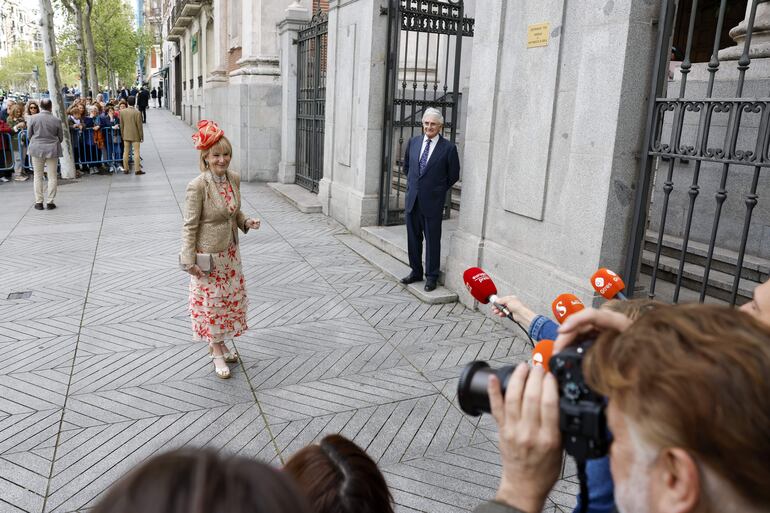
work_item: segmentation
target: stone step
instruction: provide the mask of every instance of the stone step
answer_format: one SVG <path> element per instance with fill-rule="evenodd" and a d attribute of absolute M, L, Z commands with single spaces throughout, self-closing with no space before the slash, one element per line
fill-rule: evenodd
<path fill-rule="evenodd" d="M 404 224 L 394 226 L 379 226 L 363 227 L 360 234 L 361 238 L 406 265 L 409 263 L 406 228 Z M 458 224 L 458 218 L 454 217 L 443 221 L 441 243 L 442 250 L 440 258 L 440 269 L 446 269 L 446 257 L 450 246 L 452 234 L 456 231 Z M 440 284 L 444 284 L 444 272 L 440 271 L 438 282 Z"/>
<path fill-rule="evenodd" d="M 708 285 L 706 291 L 707 295 L 723 301 L 729 301 L 733 285 L 734 275 L 712 268 L 709 274 Z M 697 264 L 686 262 L 683 270 L 682 287 L 690 290 L 699 292 L 702 285 L 705 267 Z M 661 255 L 658 267 L 657 280 L 671 283 L 675 283 L 678 271 L 679 259 L 668 256 Z M 742 304 L 750 300 L 757 283 L 748 279 L 742 278 L 739 283 L 737 303 Z M 654 263 L 655 255 L 653 251 L 644 250 L 642 257 L 642 274 L 651 275 Z M 670 298 L 661 297 L 662 300 L 669 300 Z"/>
<path fill-rule="evenodd" d="M 398 281 L 410 273 L 409 266 L 380 250 L 357 236 L 348 234 L 337 235 L 337 239 L 389 276 Z M 458 295 L 442 286 L 438 286 L 433 292 L 424 291 L 424 281 L 404 286 L 407 290 L 423 302 L 430 304 L 443 304 L 458 301 Z"/>
<path fill-rule="evenodd" d="M 296 184 L 287 184 L 271 182 L 266 185 L 274 191 L 286 199 L 303 213 L 318 213 L 322 212 L 322 205 L 317 196 L 306 189 Z"/>
<path fill-rule="evenodd" d="M 741 277 L 758 284 L 766 281 L 770 276 L 770 260 L 765 259 L 754 255 L 746 254 L 742 266 Z M 738 260 L 738 252 L 715 246 L 711 268 L 734 276 Z M 708 244 L 689 240 L 685 262 L 705 267 L 708 251 Z M 679 260 L 683 245 L 683 239 L 675 236 L 664 234 L 661 254 Z M 656 249 L 659 233 L 648 229 L 645 236 L 645 249 L 654 253 Z"/>

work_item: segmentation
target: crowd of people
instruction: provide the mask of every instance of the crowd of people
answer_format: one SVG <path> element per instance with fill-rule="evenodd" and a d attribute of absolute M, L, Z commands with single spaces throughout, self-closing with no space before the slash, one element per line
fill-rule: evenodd
<path fill-rule="evenodd" d="M 86 174 L 130 173 L 132 164 L 136 175 L 144 174 L 141 164 L 140 144 L 143 140 L 143 126 L 147 121 L 147 110 L 151 98 L 155 98 L 154 102 L 159 108 L 163 90 L 153 89 L 152 93 L 145 87 L 136 90 L 136 96 L 124 88 L 110 101 L 107 93 L 99 93 L 94 97 L 71 97 L 71 90 L 65 86 L 62 91 L 69 100 L 66 110 L 66 124 L 69 129 L 77 178 Z M 39 210 L 57 208 L 54 202 L 59 174 L 59 159 L 62 155 L 62 132 L 55 130 L 55 123 L 62 123 L 51 115 L 51 99 L 29 99 L 24 102 L 11 98 L 2 98 L 0 104 L 0 182 L 29 180 L 28 169 L 35 175 L 35 208 Z M 48 201 L 43 201 L 43 186 L 44 176 L 48 181 Z M 33 120 L 43 115 L 42 122 L 36 124 L 38 130 L 32 130 Z M 32 148 L 45 146 L 46 150 L 37 156 Z"/>
<path fill-rule="evenodd" d="M 83 98 L 75 88 L 69 88 L 65 85 L 62 89 L 66 107 L 66 118 L 72 138 L 74 158 L 78 173 L 103 174 L 126 171 L 128 167 L 123 157 L 124 141 L 136 142 L 142 140 L 134 129 L 131 138 L 126 138 L 120 127 L 120 117 L 122 112 L 132 106 L 138 110 L 143 124 L 147 122 L 147 111 L 151 102 L 155 108 L 162 108 L 163 88 L 154 86 L 150 92 L 146 87 L 128 89 L 124 86 L 114 94 L 106 92 Z M 0 97 L 0 182 L 28 180 L 32 165 L 27 153 L 29 142 L 27 127 L 31 116 L 40 112 L 40 100 L 33 99 L 19 100 L 20 95 L 13 97 Z M 128 159 L 133 162 L 136 147 Z M 133 97 L 133 105 L 128 100 Z"/>

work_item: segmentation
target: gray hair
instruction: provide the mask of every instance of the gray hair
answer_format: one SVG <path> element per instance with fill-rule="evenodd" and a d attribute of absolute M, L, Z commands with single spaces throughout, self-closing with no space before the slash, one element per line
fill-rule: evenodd
<path fill-rule="evenodd" d="M 444 119 L 441 113 L 438 109 L 432 107 L 428 107 L 425 111 L 422 118 L 423 123 L 427 117 L 432 117 L 436 118 L 441 126 L 444 126 Z"/>

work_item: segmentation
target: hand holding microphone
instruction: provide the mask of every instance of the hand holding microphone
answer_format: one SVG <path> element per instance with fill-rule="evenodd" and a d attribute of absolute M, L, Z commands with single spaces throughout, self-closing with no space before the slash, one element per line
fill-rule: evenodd
<path fill-rule="evenodd" d="M 463 275 L 464 282 L 470 294 L 478 301 L 483 304 L 487 304 L 491 302 L 494 306 L 493 311 L 495 314 L 509 318 L 514 322 L 529 336 L 528 330 L 522 326 L 522 322 L 528 323 L 534 318 L 535 314 L 527 309 L 518 299 L 513 296 L 507 296 L 503 298 L 498 298 L 496 287 L 490 276 L 480 268 L 477 267 L 467 268 Z M 513 310 L 509 309 L 509 305 L 513 307 Z"/>

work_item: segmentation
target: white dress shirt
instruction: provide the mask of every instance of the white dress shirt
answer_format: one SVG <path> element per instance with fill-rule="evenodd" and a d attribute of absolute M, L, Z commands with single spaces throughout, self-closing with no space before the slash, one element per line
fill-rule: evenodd
<path fill-rule="evenodd" d="M 426 162 L 426 166 L 429 161 L 431 156 L 434 151 L 440 136 L 438 134 L 430 139 L 431 144 Z M 429 139 L 427 136 L 423 136 L 423 140 L 418 158 L 418 163 L 425 149 L 426 144 Z"/>

